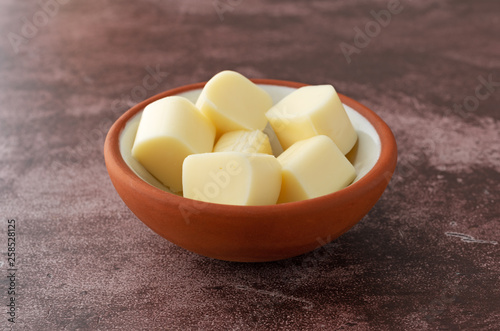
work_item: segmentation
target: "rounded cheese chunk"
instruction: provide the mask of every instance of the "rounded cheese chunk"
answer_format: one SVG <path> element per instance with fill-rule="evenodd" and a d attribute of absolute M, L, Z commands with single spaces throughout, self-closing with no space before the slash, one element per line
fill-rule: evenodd
<path fill-rule="evenodd" d="M 182 188 L 182 163 L 189 154 L 210 152 L 213 147 L 215 136 L 215 127 L 189 100 L 178 96 L 171 96 L 156 101 L 146 106 L 143 112 L 132 149 L 132 156 L 138 161 L 155 177 L 174 192 L 180 192 Z"/>
<path fill-rule="evenodd" d="M 279 196 L 281 185 L 281 165 L 274 156 L 263 154 L 252 154 L 237 152 L 220 152 L 218 153 L 207 153 L 190 155 L 185 160 L 183 166 L 183 197 L 214 203 L 237 205 L 264 205 L 275 204 Z"/>
<path fill-rule="evenodd" d="M 215 144 L 213 152 L 217 152 L 232 151 L 248 153 L 256 153 L 273 154 L 268 136 L 259 130 L 249 131 L 241 130 L 224 133 Z"/>
<path fill-rule="evenodd" d="M 286 149 L 296 142 L 305 139 L 318 135 L 326 135 L 332 139 L 344 155 L 351 150 L 357 139 L 357 135 L 334 88 L 330 85 L 320 85 L 316 86 L 306 86 L 298 89 L 284 98 L 269 110 L 266 115 L 278 138 L 283 148 Z"/>
<path fill-rule="evenodd" d="M 267 121 L 264 113 L 272 106 L 272 100 L 269 94 L 261 88 L 242 75 L 233 71 L 222 71 L 211 78 L 204 87 L 195 105 L 215 124 L 217 131 L 217 137 L 226 132 L 243 129 L 248 130 L 252 130 L 256 129 L 261 130 L 266 126 Z"/>
<path fill-rule="evenodd" d="M 322 135 L 297 142 L 287 149 L 277 158 L 282 166 L 282 187 L 278 202 L 279 203 L 298 201 L 313 198 L 335 192 L 345 187 L 351 183 L 356 175 L 355 169 L 331 139 L 323 135 Z"/>

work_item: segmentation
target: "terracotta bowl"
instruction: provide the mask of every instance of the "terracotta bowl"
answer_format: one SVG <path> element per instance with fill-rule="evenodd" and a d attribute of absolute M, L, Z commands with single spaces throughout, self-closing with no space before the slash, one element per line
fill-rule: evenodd
<path fill-rule="evenodd" d="M 397 149 L 394 137 L 386 123 L 371 110 L 350 98 L 339 95 L 359 136 L 357 144 L 347 156 L 355 166 L 358 176 L 350 186 L 335 193 L 304 201 L 264 206 L 238 206 L 207 203 L 184 198 L 168 191 L 137 162 L 129 155 L 142 110 L 148 104 L 158 99 L 172 95 L 182 95 L 195 101 L 205 83 L 198 83 L 177 88 L 161 93 L 131 108 L 118 119 L 111 128 L 105 141 L 104 156 L 109 175 L 116 190 L 125 203 L 136 216 L 156 233 L 173 243 L 193 252 L 212 258 L 231 261 L 250 262 L 279 260 L 309 252 L 337 238 L 361 220 L 376 203 L 384 191 L 395 169 L 397 158 Z M 263 79 L 252 80 L 268 91 L 276 102 L 295 89 L 306 84 L 294 82 Z"/>

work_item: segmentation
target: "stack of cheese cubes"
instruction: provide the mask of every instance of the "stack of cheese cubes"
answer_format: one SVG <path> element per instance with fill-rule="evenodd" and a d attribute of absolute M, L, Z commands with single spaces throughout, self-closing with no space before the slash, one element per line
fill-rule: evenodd
<path fill-rule="evenodd" d="M 330 85 L 308 86 L 299 88 L 274 105 L 268 93 L 240 74 L 233 71 L 223 71 L 214 76 L 204 87 L 195 105 L 185 98 L 178 96 L 170 96 L 151 103 L 144 109 L 132 149 L 132 155 L 154 176 L 174 193 L 182 192 L 184 197 L 214 203 L 238 205 L 265 205 L 298 201 L 325 195 L 344 188 L 352 182 L 356 175 L 355 169 L 344 155 L 356 144 L 357 135 L 334 88 Z M 269 122 L 285 152 L 274 157 L 269 138 L 263 131 Z"/>

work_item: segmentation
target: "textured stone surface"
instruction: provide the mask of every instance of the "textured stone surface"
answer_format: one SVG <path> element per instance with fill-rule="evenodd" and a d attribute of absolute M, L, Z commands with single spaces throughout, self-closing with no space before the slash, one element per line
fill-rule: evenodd
<path fill-rule="evenodd" d="M 495 330 L 500 324 L 500 124 L 500 85 L 480 90 L 482 101 L 474 97 L 482 78 L 500 82 L 499 1 L 402 1 L 388 24 L 379 31 L 370 23 L 372 37 L 346 59 L 339 44 L 354 46 L 355 31 L 374 19 L 369 12 L 386 9 L 389 1 L 161 1 L 72 1 L 52 7 L 53 17 L 44 20 L 39 3 L 50 2 L 4 0 L 0 5 L 0 250 L 1 254 L 0 327 L 11 328 L 7 313 L 7 218 L 16 218 L 16 330 L 89 330 L 226 329 L 241 330 L 292 329 L 311 330 L 468 329 Z M 310 254 L 275 263 L 243 264 L 218 261 L 191 254 L 156 235 L 138 220 L 121 201 L 108 178 L 102 155 L 105 134 L 113 121 L 131 105 L 158 92 L 184 84 L 203 81 L 224 69 L 233 69 L 253 78 L 274 78 L 315 84 L 328 83 L 374 110 L 391 126 L 398 142 L 400 159 L 393 181 L 374 209 L 353 229 L 334 242 Z M 156 70 L 157 87 L 143 89 L 143 78 Z M 27 21 L 34 22 L 40 27 L 30 32 Z M 453 107 L 465 103 L 467 107 L 462 112 Z"/>

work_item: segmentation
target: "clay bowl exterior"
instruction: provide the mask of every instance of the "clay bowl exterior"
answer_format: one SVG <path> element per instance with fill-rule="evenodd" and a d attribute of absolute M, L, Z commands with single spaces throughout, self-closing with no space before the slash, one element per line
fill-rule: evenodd
<path fill-rule="evenodd" d="M 136 105 L 121 116 L 111 128 L 106 138 L 104 152 L 107 169 L 112 182 L 121 198 L 134 214 L 156 233 L 173 243 L 193 252 L 209 257 L 228 261 L 251 262 L 274 261 L 307 253 L 337 238 L 361 220 L 376 203 L 384 191 L 395 169 L 397 158 L 397 149 L 394 137 L 389 127 L 371 110 L 350 98 L 340 95 L 342 102 L 356 111 L 371 123 L 379 136 L 381 148 L 379 158 L 371 170 L 356 182 L 337 192 L 309 200 L 269 206 L 239 206 L 208 203 L 189 199 L 163 191 L 149 184 L 137 176 L 125 162 L 120 152 L 119 143 L 120 135 L 128 121 L 148 104 L 160 98 L 202 88 L 205 83 L 198 83 L 177 88 L 161 93 Z M 257 84 L 281 86 L 296 88 L 307 85 L 301 83 L 264 79 L 252 80 Z"/>

